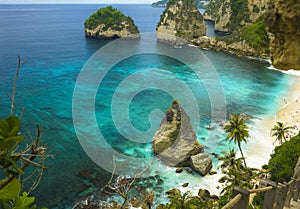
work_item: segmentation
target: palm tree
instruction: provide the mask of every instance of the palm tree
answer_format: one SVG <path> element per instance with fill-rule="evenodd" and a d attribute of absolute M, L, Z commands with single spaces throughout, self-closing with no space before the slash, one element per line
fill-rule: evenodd
<path fill-rule="evenodd" d="M 219 166 L 223 169 L 229 169 L 227 168 L 232 167 L 238 169 L 240 167 L 242 158 L 236 158 L 236 153 L 234 149 L 230 149 L 228 153 L 228 151 L 222 151 L 223 156 L 220 156 L 218 159 L 222 161 L 222 164 Z"/>
<path fill-rule="evenodd" d="M 280 145 L 282 144 L 282 140 L 286 141 L 286 134 L 288 134 L 290 129 L 293 128 L 289 126 L 285 126 L 282 122 L 277 121 L 277 124 L 275 125 L 274 126 L 271 130 L 272 137 L 273 136 L 277 137 L 276 138 L 275 142 L 273 144 L 277 141 L 278 141 Z"/>
<path fill-rule="evenodd" d="M 222 156 L 219 159 L 223 161 L 220 167 L 223 168 L 221 173 L 225 174 L 220 180 L 219 178 L 219 183 L 224 183 L 224 187 L 222 191 L 221 190 L 221 194 L 229 194 L 235 186 L 238 186 L 242 188 L 251 188 L 250 179 L 248 175 L 247 171 L 243 165 L 242 158 L 236 158 L 236 153 L 233 148 L 228 151 L 224 151 Z"/>
<path fill-rule="evenodd" d="M 228 134 L 226 138 L 226 139 L 231 141 L 233 140 L 235 144 L 237 144 L 241 153 L 244 163 L 246 170 L 248 170 L 247 167 L 243 152 L 242 153 L 241 143 L 243 142 L 247 143 L 247 139 L 249 136 L 249 130 L 248 132 L 249 127 L 245 124 L 247 120 L 247 118 L 242 116 L 241 114 L 237 115 L 238 114 L 231 114 L 230 117 L 231 117 L 227 124 L 223 127 L 224 129 Z"/>

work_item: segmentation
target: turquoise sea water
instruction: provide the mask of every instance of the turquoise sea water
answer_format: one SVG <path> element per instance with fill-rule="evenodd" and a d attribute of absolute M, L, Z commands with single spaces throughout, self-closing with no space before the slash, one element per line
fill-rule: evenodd
<path fill-rule="evenodd" d="M 98 162 L 111 166 L 111 158 L 100 158 L 111 148 L 125 156 L 137 159 L 140 164 L 130 164 L 132 171 L 136 168 L 145 166 L 147 159 L 152 160 L 151 139 L 160 123 L 160 119 L 174 98 L 182 98 L 183 107 L 196 106 L 191 111 L 192 122 L 197 132 L 198 140 L 207 147 L 206 152 L 219 154 L 223 149 L 227 149 L 228 144 L 224 139 L 224 133 L 219 129 L 211 133 L 204 128 L 212 122 L 220 122 L 224 119 L 223 114 L 245 112 L 256 117 L 262 117 L 276 112 L 277 102 L 288 87 L 289 77 L 277 71 L 269 71 L 269 63 L 246 58 L 237 57 L 226 53 L 184 48 L 176 49 L 156 42 L 148 32 L 153 32 L 162 9 L 152 8 L 148 5 L 115 5 L 127 15 L 131 15 L 144 35 L 140 41 L 133 42 L 126 40 L 119 45 L 104 49 L 112 41 L 87 39 L 83 35 L 83 22 L 92 13 L 104 5 L 0 5 L 0 89 L 1 95 L 0 114 L 2 118 L 7 116 L 12 84 L 17 62 L 17 57 L 19 53 L 23 61 L 18 81 L 16 102 L 19 112 L 24 107 L 23 124 L 24 134 L 28 128 L 34 136 L 35 124 L 43 125 L 43 141 L 55 158 L 48 160 L 46 170 L 39 186 L 33 193 L 37 198 L 38 205 L 54 208 L 69 208 L 85 194 L 91 194 L 107 182 L 111 174 L 100 167 Z M 153 175 L 160 175 L 164 182 L 162 191 L 175 186 L 184 178 L 202 185 L 210 184 L 213 179 L 204 179 L 197 175 L 176 177 L 172 169 L 156 164 L 149 173 Z M 80 73 L 90 66 L 96 76 L 104 75 L 99 88 L 93 89 L 99 80 L 92 80 L 80 84 L 80 104 L 74 102 L 73 92 Z M 78 174 L 83 170 L 96 169 L 100 177 L 91 182 L 82 179 Z M 106 66 L 109 61 L 128 53 L 134 51 L 134 56 L 118 59 L 105 75 Z M 226 108 L 210 102 L 224 92 Z M 100 152 L 98 158 L 99 162 L 91 160 L 88 155 L 96 158 L 94 152 L 86 154 L 81 145 L 86 149 L 87 147 Z M 98 138 L 93 138 L 97 130 L 101 132 L 107 144 L 101 143 Z M 79 136 L 87 132 L 92 138 L 78 140 L 75 130 Z M 73 121 L 72 112 L 78 113 L 76 108 L 80 108 L 80 118 Z M 136 141 L 127 139 L 132 134 L 136 137 L 135 131 L 142 134 Z M 176 50 L 183 60 L 190 60 L 189 64 L 176 59 Z M 89 119 L 94 117 L 98 123 L 89 125 Z M 218 107 L 215 110 L 216 118 L 211 118 L 214 105 Z M 185 89 L 196 99 L 190 101 Z M 199 115 L 199 120 L 193 121 L 194 113 Z M 200 56 L 196 63 L 191 60 Z M 221 85 L 221 93 L 219 87 L 215 90 L 216 85 Z M 215 167 L 218 161 L 213 157 Z M 163 53 L 166 49 L 170 56 Z M 91 97 L 91 93 L 95 95 L 95 100 Z M 130 122 L 135 130 L 128 126 Z M 127 113 L 130 121 L 126 121 Z M 141 90 L 144 84 L 147 88 Z M 128 95 L 133 95 L 130 101 Z M 74 128 L 74 124 L 81 126 Z M 90 58 L 96 52 L 95 57 Z"/>

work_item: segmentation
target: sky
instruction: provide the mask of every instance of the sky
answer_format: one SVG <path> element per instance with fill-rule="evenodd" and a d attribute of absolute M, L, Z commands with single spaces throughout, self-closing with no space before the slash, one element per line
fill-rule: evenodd
<path fill-rule="evenodd" d="M 23 4 L 65 4 L 86 4 L 90 3 L 99 4 L 150 4 L 154 2 L 156 2 L 156 0 L 0 0 L 0 4 L 14 4 L 18 3 Z"/>

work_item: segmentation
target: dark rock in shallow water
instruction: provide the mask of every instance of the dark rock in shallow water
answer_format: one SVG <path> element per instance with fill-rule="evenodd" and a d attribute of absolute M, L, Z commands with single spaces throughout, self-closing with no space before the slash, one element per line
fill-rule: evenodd
<path fill-rule="evenodd" d="M 215 171 L 210 171 L 209 173 L 210 175 L 214 175 L 218 173 Z"/>
<path fill-rule="evenodd" d="M 185 183 L 181 186 L 184 187 L 188 187 L 189 183 Z"/>
<path fill-rule="evenodd" d="M 184 168 L 180 167 L 178 168 L 177 168 L 175 172 L 178 173 L 182 173 L 183 169 Z"/>

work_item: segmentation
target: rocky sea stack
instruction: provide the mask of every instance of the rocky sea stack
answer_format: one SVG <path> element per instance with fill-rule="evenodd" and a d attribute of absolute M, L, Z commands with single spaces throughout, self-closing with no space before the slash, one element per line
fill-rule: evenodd
<path fill-rule="evenodd" d="M 138 28 L 134 23 L 133 19 L 129 16 L 125 16 L 122 12 L 110 6 L 103 8 L 101 8 L 87 19 L 84 24 L 85 32 L 85 37 L 100 38 L 139 38 L 140 36 Z"/>
<path fill-rule="evenodd" d="M 206 28 L 204 20 L 195 3 L 194 0 L 169 0 L 165 9 L 161 16 L 158 25 L 157 23 L 156 33 L 158 41 L 159 41 L 174 45 L 182 45 L 193 40 L 205 35 L 206 33 Z"/>
<path fill-rule="evenodd" d="M 190 123 L 190 119 L 178 101 L 173 101 L 172 106 L 166 112 L 165 116 L 162 121 L 159 129 L 156 133 L 153 139 L 152 144 L 154 155 L 160 159 L 169 166 L 174 167 L 190 167 L 194 170 L 199 173 L 203 176 L 207 175 L 212 167 L 212 161 L 209 155 L 203 153 L 204 149 L 202 145 L 198 143 L 197 138 Z"/>

